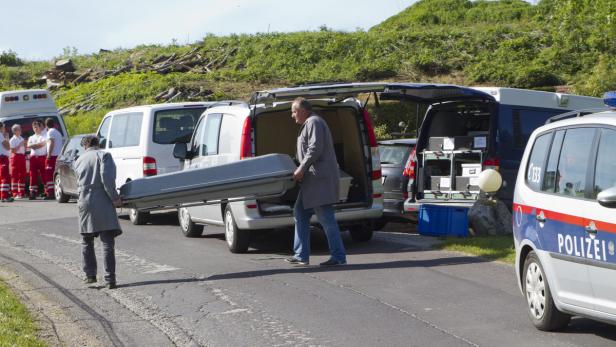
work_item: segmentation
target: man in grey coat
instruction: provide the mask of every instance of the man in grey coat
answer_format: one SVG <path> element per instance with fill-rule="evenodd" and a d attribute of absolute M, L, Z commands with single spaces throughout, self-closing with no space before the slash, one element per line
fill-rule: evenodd
<path fill-rule="evenodd" d="M 86 275 L 85 282 L 89 284 L 97 281 L 97 265 L 94 247 L 94 238 L 99 236 L 103 244 L 105 275 L 105 280 L 109 289 L 114 289 L 116 285 L 115 268 L 115 237 L 122 233 L 118 220 L 115 208 L 122 205 L 121 198 L 116 190 L 115 182 L 116 176 L 116 168 L 111 154 L 98 150 L 99 140 L 94 136 L 87 136 L 82 139 L 81 144 L 85 151 L 75 162 L 75 168 L 78 184 L 79 229 L 82 236 L 83 269 Z"/>
<path fill-rule="evenodd" d="M 340 233 L 340 230 L 335 218 L 333 204 L 338 202 L 339 194 L 339 171 L 330 130 L 325 120 L 313 112 L 311 104 L 305 98 L 297 98 L 292 105 L 292 117 L 296 123 L 301 125 L 300 133 L 297 140 L 297 158 L 300 163 L 292 178 L 300 183 L 300 192 L 294 207 L 295 228 L 294 249 L 294 256 L 287 258 L 287 262 L 294 264 L 308 265 L 310 252 L 310 219 L 315 213 L 326 234 L 331 255 L 329 260 L 319 265 L 326 266 L 346 264 L 346 256 Z"/>

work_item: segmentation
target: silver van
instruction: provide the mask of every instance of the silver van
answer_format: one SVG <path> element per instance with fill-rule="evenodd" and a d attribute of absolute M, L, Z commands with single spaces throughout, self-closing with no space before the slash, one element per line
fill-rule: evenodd
<path fill-rule="evenodd" d="M 177 144 L 174 153 L 187 153 L 179 158 L 184 160 L 184 170 L 214 166 L 273 153 L 287 154 L 294 158 L 299 127 L 291 117 L 291 100 L 301 96 L 311 100 L 314 111 L 326 120 L 331 130 L 340 171 L 340 201 L 335 206 L 337 219 L 341 226 L 348 227 L 353 240 L 368 241 L 373 235 L 373 221 L 381 217 L 383 212 L 383 192 L 378 147 L 370 117 L 361 103 L 355 96 L 359 93 L 371 92 L 375 87 L 382 91 L 382 85 L 362 84 L 342 84 L 325 86 L 311 86 L 270 90 L 255 93 L 249 103 L 231 102 L 225 106 L 215 106 L 205 111 L 199 120 L 189 144 Z M 182 232 L 185 236 L 194 237 L 201 235 L 204 225 L 224 226 L 226 240 L 232 253 L 244 252 L 248 249 L 252 230 L 286 228 L 294 226 L 293 208 L 298 192 L 296 188 L 279 197 L 231 202 L 222 202 L 217 204 L 179 208 L 178 213 Z"/>

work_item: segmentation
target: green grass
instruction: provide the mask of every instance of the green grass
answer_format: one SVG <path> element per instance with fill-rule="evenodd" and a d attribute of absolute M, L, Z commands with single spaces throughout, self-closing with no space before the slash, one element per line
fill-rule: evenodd
<path fill-rule="evenodd" d="M 441 244 L 436 247 L 443 250 L 460 252 L 493 260 L 496 260 L 508 263 L 513 264 L 515 260 L 515 251 L 513 242 L 513 238 L 510 234 L 505 236 L 483 236 L 464 238 L 445 238 Z"/>
<path fill-rule="evenodd" d="M 45 343 L 38 339 L 36 335 L 36 326 L 26 308 L 3 282 L 0 282 L 0 346 L 45 346 Z"/>

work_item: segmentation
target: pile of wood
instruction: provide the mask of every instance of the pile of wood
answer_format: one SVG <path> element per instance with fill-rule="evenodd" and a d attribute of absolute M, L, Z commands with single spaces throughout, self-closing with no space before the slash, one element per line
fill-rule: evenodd
<path fill-rule="evenodd" d="M 64 86 L 70 83 L 75 84 L 96 81 L 103 78 L 116 75 L 127 72 L 155 72 L 161 74 L 165 74 L 173 72 L 177 72 L 208 73 L 224 66 L 230 57 L 234 55 L 237 51 L 237 47 L 227 47 L 223 46 L 204 52 L 201 51 L 201 47 L 196 47 L 190 51 L 181 54 L 161 55 L 148 62 L 134 62 L 130 58 L 122 65 L 110 70 L 101 70 L 87 69 L 78 73 L 70 59 L 64 59 L 56 62 L 54 68 L 45 72 L 41 79 L 47 83 L 48 88 L 52 88 Z"/>

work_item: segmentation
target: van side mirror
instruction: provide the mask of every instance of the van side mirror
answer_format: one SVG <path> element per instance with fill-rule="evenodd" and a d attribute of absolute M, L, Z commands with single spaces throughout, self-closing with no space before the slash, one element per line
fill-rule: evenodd
<path fill-rule="evenodd" d="M 99 147 L 102 148 L 106 148 L 107 142 L 106 138 L 101 138 L 99 142 Z"/>
<path fill-rule="evenodd" d="M 187 159 L 188 157 L 187 144 L 185 143 L 175 143 L 173 149 L 173 156 L 178 159 L 183 160 Z"/>
<path fill-rule="evenodd" d="M 597 199 L 600 205 L 601 205 L 608 208 L 616 208 L 616 186 L 611 188 L 604 190 L 598 194 Z"/>

